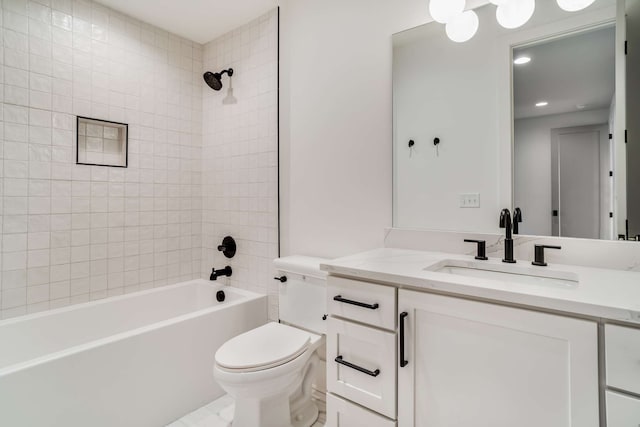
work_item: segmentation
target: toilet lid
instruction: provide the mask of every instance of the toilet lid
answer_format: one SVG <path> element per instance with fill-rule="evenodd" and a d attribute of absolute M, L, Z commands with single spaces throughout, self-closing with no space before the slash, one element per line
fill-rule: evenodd
<path fill-rule="evenodd" d="M 215 360 L 220 367 L 228 369 L 251 371 L 265 369 L 283 364 L 301 355 L 307 348 L 311 338 L 311 334 L 302 330 L 278 323 L 272 322 L 235 337 L 223 344 L 216 353 Z"/>

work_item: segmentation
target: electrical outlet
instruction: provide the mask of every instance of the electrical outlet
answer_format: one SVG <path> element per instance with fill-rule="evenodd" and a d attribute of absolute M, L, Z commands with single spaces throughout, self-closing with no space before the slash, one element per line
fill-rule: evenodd
<path fill-rule="evenodd" d="M 480 193 L 466 193 L 464 194 L 460 194 L 460 208 L 480 208 Z"/>

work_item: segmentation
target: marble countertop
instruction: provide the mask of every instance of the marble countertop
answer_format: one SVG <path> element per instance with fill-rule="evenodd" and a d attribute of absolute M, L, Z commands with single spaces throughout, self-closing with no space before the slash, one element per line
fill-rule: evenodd
<path fill-rule="evenodd" d="M 571 314 L 640 325 L 640 272 L 634 272 L 549 263 L 548 267 L 532 267 L 530 260 L 518 260 L 517 269 L 540 272 L 547 271 L 562 275 L 577 275 L 579 282 L 570 284 L 546 283 L 516 283 L 508 281 L 479 278 L 437 272 L 427 270 L 450 259 L 460 263 L 475 262 L 473 256 L 390 248 L 382 248 L 333 260 L 321 265 L 321 269 L 329 273 L 359 279 L 394 284 L 402 288 L 439 292 L 562 312 Z M 490 268 L 494 264 L 496 269 L 506 268 L 499 258 L 491 258 L 487 261 L 476 261 Z"/>

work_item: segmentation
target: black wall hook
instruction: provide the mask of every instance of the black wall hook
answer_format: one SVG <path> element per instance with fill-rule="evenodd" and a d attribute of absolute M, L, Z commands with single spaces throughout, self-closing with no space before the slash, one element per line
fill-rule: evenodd
<path fill-rule="evenodd" d="M 433 144 L 435 146 L 439 145 L 441 141 L 440 138 L 436 137 L 435 139 L 434 137 Z"/>
<path fill-rule="evenodd" d="M 409 148 L 413 147 L 415 145 L 415 141 L 413 140 L 409 140 L 408 145 Z"/>

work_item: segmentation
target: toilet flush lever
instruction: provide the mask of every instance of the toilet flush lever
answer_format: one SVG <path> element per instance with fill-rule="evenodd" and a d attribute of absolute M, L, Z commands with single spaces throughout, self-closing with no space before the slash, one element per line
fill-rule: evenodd
<path fill-rule="evenodd" d="M 283 276 L 279 277 L 274 277 L 274 280 L 277 280 L 281 282 L 282 283 L 283 283 L 287 282 L 287 278 L 286 276 Z"/>

